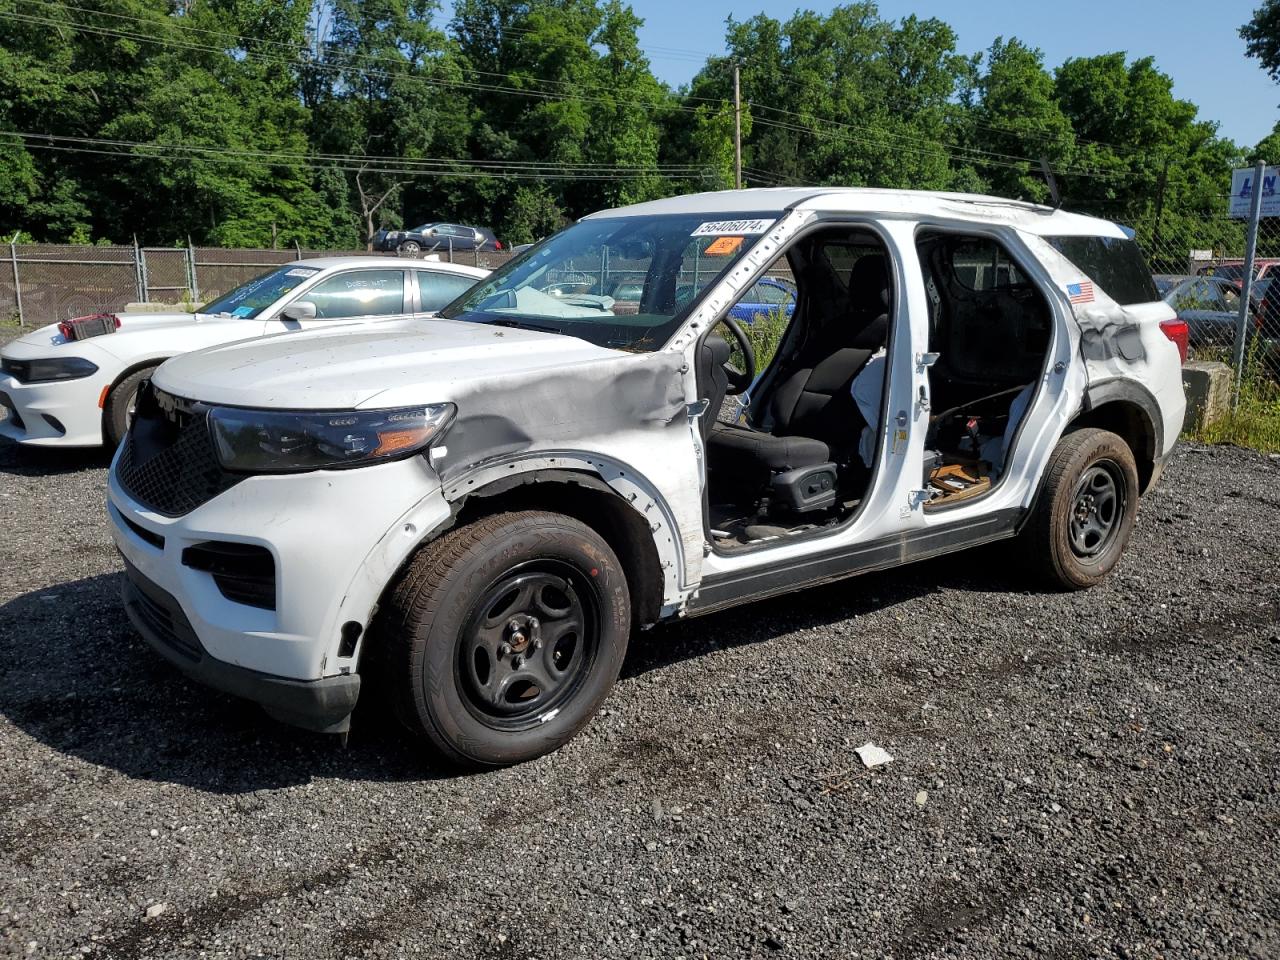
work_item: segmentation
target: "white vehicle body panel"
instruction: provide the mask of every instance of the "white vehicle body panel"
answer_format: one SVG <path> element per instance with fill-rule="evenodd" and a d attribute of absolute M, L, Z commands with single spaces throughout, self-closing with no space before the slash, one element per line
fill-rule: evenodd
<path fill-rule="evenodd" d="M 0 419 L 0 435 L 31 446 L 71 447 L 98 446 L 104 442 L 102 402 L 106 391 L 130 372 L 188 352 L 245 340 L 308 329 L 350 329 L 351 325 L 380 324 L 411 316 L 292 321 L 280 318 L 279 313 L 287 304 L 305 298 L 308 290 L 336 274 L 351 270 L 404 269 L 435 271 L 480 280 L 489 272 L 478 268 L 430 261 L 411 261 L 392 258 L 346 257 L 296 261 L 281 265 L 316 270 L 317 274 L 287 293 L 253 319 L 192 313 L 120 313 L 120 326 L 116 333 L 68 342 L 55 323 L 33 330 L 0 349 L 0 356 L 15 360 L 82 357 L 96 364 L 98 371 L 87 377 L 62 381 L 25 383 L 0 372 L 0 391 L 7 393 L 23 419 L 23 429 L 8 419 Z M 61 432 L 44 417 L 51 416 L 64 426 Z"/>
<path fill-rule="evenodd" d="M 728 273 L 709 289 L 662 350 L 627 354 L 556 334 L 446 320 L 383 324 L 375 331 L 323 331 L 229 345 L 172 359 L 153 378 L 160 390 L 203 403 L 288 409 L 382 408 L 451 402 L 459 416 L 431 455 L 374 467 L 247 479 L 180 518 L 162 517 L 133 500 L 112 477 L 109 495 L 116 542 L 130 563 L 180 601 L 212 655 L 268 674 L 313 680 L 353 670 L 360 654 L 337 656 L 339 629 L 348 620 L 367 627 L 379 595 L 414 550 L 438 534 L 464 499 L 493 482 L 547 470 L 573 470 L 599 477 L 645 519 L 662 570 L 662 617 L 686 614 L 709 580 L 802 563 L 818 555 L 870 543 L 903 543 L 897 562 L 910 558 L 906 538 L 1025 510 L 1032 505 L 1044 466 L 1067 425 L 1082 409 L 1092 385 L 1119 378 L 1152 394 L 1160 408 L 1163 456 L 1175 443 L 1184 410 L 1177 350 L 1158 328 L 1173 312 L 1161 302 L 1125 309 L 1101 295 L 1086 311 L 1072 306 L 1064 288 L 1082 275 L 1041 237 L 1065 235 L 1124 237 L 1119 228 L 1103 221 L 1005 200 L 897 191 L 812 189 L 738 191 L 669 199 L 593 215 L 600 217 L 705 211 L 709 219 L 765 210 L 783 211 Z M 704 453 L 697 422 L 694 350 L 699 340 L 798 233 L 825 222 L 862 223 L 882 237 L 892 258 L 894 289 L 886 396 L 873 485 L 853 520 L 820 536 L 782 540 L 765 548 L 722 554 L 709 547 L 704 514 Z M 1053 333 L 1044 371 L 1000 481 L 987 495 L 940 510 L 924 510 L 923 445 L 929 414 L 928 311 L 915 240 L 920 229 L 984 234 L 998 239 L 1050 302 Z M 278 562 L 277 611 L 252 610 L 223 598 L 206 574 L 181 566 L 181 548 L 207 538 L 251 542 L 267 547 Z M 129 528 L 131 522 L 166 538 L 158 551 Z"/>

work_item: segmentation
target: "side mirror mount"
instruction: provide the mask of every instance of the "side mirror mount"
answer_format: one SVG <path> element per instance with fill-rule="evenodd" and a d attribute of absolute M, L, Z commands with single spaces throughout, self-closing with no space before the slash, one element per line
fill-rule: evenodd
<path fill-rule="evenodd" d="M 302 300 L 293 303 L 287 306 L 282 310 L 280 315 L 282 319 L 298 321 L 317 318 L 317 308 L 314 302 Z"/>

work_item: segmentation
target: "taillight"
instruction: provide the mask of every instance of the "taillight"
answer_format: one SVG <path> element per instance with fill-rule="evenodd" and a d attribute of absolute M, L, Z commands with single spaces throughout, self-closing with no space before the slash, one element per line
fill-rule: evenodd
<path fill-rule="evenodd" d="M 1189 337 L 1189 325 L 1180 317 L 1160 322 L 1160 327 L 1163 333 L 1177 346 L 1182 364 L 1187 362 Z"/>
<path fill-rule="evenodd" d="M 503 249 L 503 245 L 500 241 L 495 239 L 494 243 L 495 247 L 495 250 L 501 251 Z"/>

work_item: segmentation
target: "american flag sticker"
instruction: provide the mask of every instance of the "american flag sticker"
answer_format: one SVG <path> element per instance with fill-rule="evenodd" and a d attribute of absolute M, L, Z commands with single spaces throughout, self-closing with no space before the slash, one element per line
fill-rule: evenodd
<path fill-rule="evenodd" d="M 1073 304 L 1078 304 L 1091 302 L 1095 300 L 1093 283 L 1090 281 L 1086 280 L 1081 282 L 1069 284 L 1065 288 L 1069 298 L 1069 302 Z"/>

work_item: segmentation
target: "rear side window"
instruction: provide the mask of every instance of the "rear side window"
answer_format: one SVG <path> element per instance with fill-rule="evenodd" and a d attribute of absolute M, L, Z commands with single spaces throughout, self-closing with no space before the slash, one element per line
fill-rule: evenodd
<path fill-rule="evenodd" d="M 1095 236 L 1061 236 L 1045 238 L 1054 248 L 1083 272 L 1118 304 L 1127 305 L 1160 300 L 1150 269 L 1136 243 L 1130 239 Z"/>
<path fill-rule="evenodd" d="M 441 272 L 416 271 L 418 281 L 421 305 L 421 311 L 432 312 L 438 311 L 458 297 L 476 283 L 476 278 Z"/>

